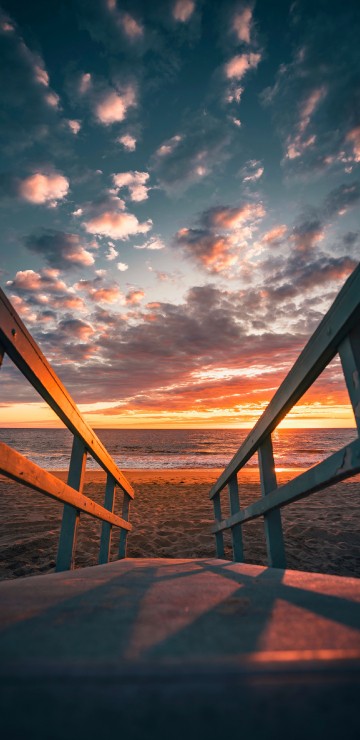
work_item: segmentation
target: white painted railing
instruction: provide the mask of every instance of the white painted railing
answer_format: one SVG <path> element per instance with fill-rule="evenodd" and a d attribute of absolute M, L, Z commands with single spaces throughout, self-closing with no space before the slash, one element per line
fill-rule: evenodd
<path fill-rule="evenodd" d="M 0 289 L 0 365 L 5 352 L 27 379 L 73 434 L 73 442 L 67 484 L 35 464 L 3 443 L 0 444 L 0 473 L 33 489 L 64 503 L 64 509 L 59 541 L 56 569 L 60 571 L 73 568 L 77 532 L 80 510 L 103 521 L 101 533 L 99 563 L 108 563 L 113 525 L 120 528 L 119 559 L 126 556 L 127 533 L 132 529 L 129 520 L 130 501 L 135 496 L 132 487 L 89 425 L 85 420 L 71 397 L 33 339 L 5 294 Z M 101 506 L 82 494 L 83 489 L 87 454 L 91 455 L 107 473 L 104 506 Z M 114 515 L 115 491 L 117 485 L 123 492 L 122 517 Z"/>
<path fill-rule="evenodd" d="M 210 491 L 210 497 L 213 501 L 215 521 L 212 531 L 215 535 L 217 557 L 224 557 L 223 531 L 230 529 L 232 536 L 233 556 L 235 561 L 244 561 L 241 524 L 263 515 L 269 565 L 276 567 L 285 567 L 285 552 L 280 511 L 281 507 L 354 475 L 360 472 L 360 438 L 284 485 L 277 487 L 271 435 L 281 421 L 308 389 L 338 352 L 340 357 L 345 380 L 359 435 L 360 431 L 360 265 L 348 279 L 324 318 L 275 394 L 265 411 Z M 258 455 L 262 498 L 241 510 L 237 474 L 257 451 Z M 222 519 L 220 494 L 227 485 L 230 504 L 230 517 Z"/>

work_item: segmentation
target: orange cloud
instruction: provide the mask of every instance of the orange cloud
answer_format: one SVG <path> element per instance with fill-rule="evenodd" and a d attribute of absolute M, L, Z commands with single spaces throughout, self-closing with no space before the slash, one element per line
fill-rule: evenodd
<path fill-rule="evenodd" d="M 19 194 L 22 199 L 34 204 L 46 204 L 55 205 L 58 200 L 62 200 L 67 194 L 69 189 L 69 180 L 59 173 L 46 174 L 38 172 L 19 182 Z"/>

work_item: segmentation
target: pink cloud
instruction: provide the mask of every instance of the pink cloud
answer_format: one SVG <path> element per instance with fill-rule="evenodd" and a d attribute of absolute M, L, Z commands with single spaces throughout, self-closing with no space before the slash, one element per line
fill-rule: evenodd
<path fill-rule="evenodd" d="M 138 305 L 142 301 L 145 296 L 145 292 L 143 290 L 139 289 L 132 289 L 127 293 L 126 298 L 126 304 L 129 305 Z"/>
<path fill-rule="evenodd" d="M 102 93 L 97 101 L 96 101 L 94 110 L 97 120 L 105 125 L 110 125 L 114 123 L 123 121 L 125 119 L 128 109 L 136 105 L 136 93 L 134 87 L 130 85 L 122 92 L 118 92 L 114 90 L 110 90 Z"/>
<path fill-rule="evenodd" d="M 152 228 L 152 224 L 151 220 L 141 223 L 137 220 L 136 216 L 127 212 L 120 212 L 106 211 L 101 214 L 83 223 L 87 232 L 99 235 L 103 235 L 112 238 L 126 239 L 130 235 L 141 233 L 146 233 Z"/>
<path fill-rule="evenodd" d="M 125 187 L 128 189 L 132 201 L 142 201 L 148 198 L 148 189 L 145 185 L 149 178 L 149 173 L 146 172 L 130 171 L 114 174 L 113 177 L 113 181 L 115 185 L 119 190 Z"/>
<path fill-rule="evenodd" d="M 177 0 L 173 8 L 173 15 L 174 19 L 183 23 L 188 21 L 192 15 L 194 11 L 195 7 L 195 2 L 192 0 Z"/>
<path fill-rule="evenodd" d="M 232 29 L 236 34 L 239 40 L 247 44 L 250 44 L 251 25 L 252 19 L 252 7 L 245 7 L 239 12 L 234 16 L 232 23 Z"/>
<path fill-rule="evenodd" d="M 142 37 L 144 33 L 144 30 L 142 26 L 139 22 L 135 20 L 135 18 L 128 13 L 123 13 L 121 17 L 121 24 L 124 31 L 128 38 L 132 40 L 136 40 Z"/>
<path fill-rule="evenodd" d="M 59 270 L 48 268 L 38 272 L 31 270 L 18 271 L 15 276 L 14 280 L 6 282 L 8 285 L 21 291 L 38 292 L 36 291 L 57 292 L 67 292 L 68 288 L 64 282 L 58 278 Z"/>
<path fill-rule="evenodd" d="M 312 90 L 310 94 L 302 101 L 299 107 L 299 119 L 296 128 L 296 132 L 294 136 L 289 136 L 287 140 L 287 146 L 286 157 L 289 159 L 294 159 L 301 156 L 304 151 L 315 144 L 316 140 L 316 135 L 306 133 L 313 114 L 325 97 L 327 93 L 327 89 L 324 85 Z"/>
<path fill-rule="evenodd" d="M 254 222 L 264 217 L 265 213 L 264 206 L 260 203 L 248 203 L 236 208 L 215 208 L 207 213 L 206 219 L 211 226 L 229 230 L 237 230 L 250 221 Z"/>
<path fill-rule="evenodd" d="M 76 135 L 78 134 L 81 128 L 81 124 L 80 121 L 76 120 L 68 120 L 68 125 L 73 134 Z"/>
<path fill-rule="evenodd" d="M 352 144 L 353 148 L 354 158 L 355 162 L 360 162 L 360 126 L 349 131 L 346 136 L 346 140 Z"/>
<path fill-rule="evenodd" d="M 55 205 L 58 200 L 62 200 L 67 194 L 69 190 L 69 182 L 65 176 L 55 172 L 49 175 L 38 172 L 21 181 L 19 185 L 19 193 L 20 197 L 28 202 L 35 204 L 44 204 Z"/>
<path fill-rule="evenodd" d="M 125 149 L 130 152 L 131 152 L 135 151 L 136 147 L 136 142 L 137 144 L 136 138 L 129 134 L 126 134 L 116 139 L 117 142 L 122 144 Z"/>
<path fill-rule="evenodd" d="M 251 69 L 256 68 L 259 63 L 261 59 L 260 53 L 251 52 L 247 54 L 247 53 L 234 56 L 225 66 L 225 74 L 228 79 L 240 79 Z"/>
<path fill-rule="evenodd" d="M 278 246 L 287 231 L 287 225 L 277 225 L 263 235 L 261 239 L 261 243 L 273 245 Z"/>

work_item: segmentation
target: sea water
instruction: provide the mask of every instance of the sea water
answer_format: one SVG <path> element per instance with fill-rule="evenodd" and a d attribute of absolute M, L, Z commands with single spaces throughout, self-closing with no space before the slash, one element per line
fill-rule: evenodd
<path fill-rule="evenodd" d="M 100 429 L 95 431 L 119 467 L 127 469 L 221 468 L 226 466 L 248 434 L 249 430 L 229 429 Z M 293 430 L 279 429 L 273 435 L 275 460 L 277 468 L 307 468 L 312 466 L 356 438 L 356 429 L 303 429 Z M 0 441 L 4 442 L 24 455 L 32 461 L 49 470 L 57 470 L 68 469 L 72 443 L 72 435 L 67 429 L 9 429 L 1 428 L 0 433 Z M 89 455 L 87 469 L 97 469 L 97 465 Z M 257 456 L 248 462 L 248 467 L 257 467 Z"/>

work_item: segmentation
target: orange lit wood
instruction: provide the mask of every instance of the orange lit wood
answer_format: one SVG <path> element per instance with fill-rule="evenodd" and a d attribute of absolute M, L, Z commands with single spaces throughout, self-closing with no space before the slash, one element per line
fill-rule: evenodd
<path fill-rule="evenodd" d="M 118 485 L 133 499 L 134 495 L 133 488 L 118 468 L 98 437 L 84 419 L 76 405 L 23 323 L 4 293 L 0 290 L 0 343 L 13 362 L 69 429 L 74 434 L 80 437 L 90 453 L 103 469 L 112 475 Z"/>
<path fill-rule="evenodd" d="M 213 498 L 246 463 L 256 452 L 260 446 L 304 394 L 333 358 L 337 352 L 341 343 L 360 321 L 360 264 L 349 277 L 329 310 L 310 339 L 290 371 L 273 397 L 265 411 L 210 491 L 210 498 Z"/>
<path fill-rule="evenodd" d="M 109 522 L 111 524 L 130 531 L 133 528 L 131 524 L 72 488 L 68 485 L 50 473 L 44 470 L 5 444 L 0 442 L 0 472 L 8 477 L 56 500 L 70 505 L 75 508 L 103 521 Z"/>

